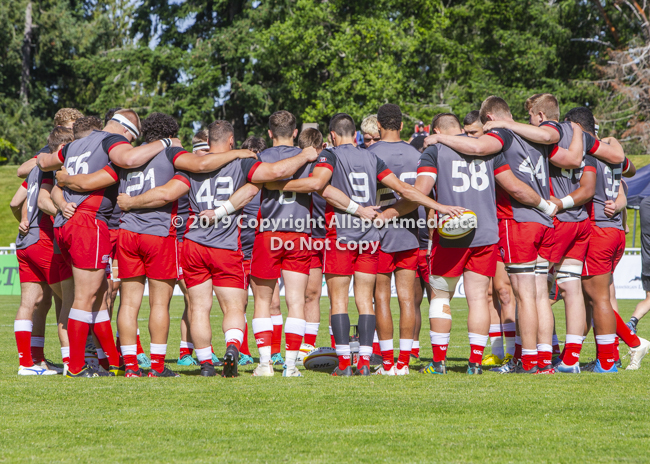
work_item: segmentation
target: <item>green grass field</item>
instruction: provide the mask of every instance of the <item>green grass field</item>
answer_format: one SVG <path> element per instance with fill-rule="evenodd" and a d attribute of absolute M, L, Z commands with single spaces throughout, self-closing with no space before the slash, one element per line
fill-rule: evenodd
<path fill-rule="evenodd" d="M 0 408 L 2 412 L 0 462 L 89 461 L 124 462 L 288 462 L 315 463 L 354 462 L 642 462 L 650 460 L 650 360 L 645 360 L 642 370 L 609 375 L 502 376 L 489 372 L 472 378 L 464 373 L 468 351 L 465 300 L 453 300 L 454 327 L 448 357 L 451 373 L 446 376 L 431 376 L 416 373 L 431 357 L 427 326 L 421 332 L 423 360 L 411 363 L 412 373 L 408 377 L 332 378 L 322 373 L 306 372 L 304 378 L 282 378 L 278 369 L 274 378 L 252 378 L 252 365 L 242 369 L 238 379 L 201 378 L 194 368 L 177 368 L 184 375 L 175 379 L 124 378 L 70 379 L 55 377 L 18 377 L 13 322 L 19 297 L 0 297 Z M 168 364 L 176 369 L 182 299 L 174 296 L 168 354 Z M 224 351 L 220 312 L 215 302 L 212 320 L 215 351 L 220 354 Z M 61 361 L 52 317 L 46 337 L 46 355 L 53 360 Z M 146 299 L 140 319 L 143 345 L 148 352 Z M 554 306 L 561 340 L 564 332 L 563 308 L 561 303 Z M 590 335 L 583 351 L 582 361 L 594 358 L 594 343 Z M 621 311 L 626 321 L 637 302 L 622 300 Z M 317 345 L 329 345 L 327 324 L 322 324 Z M 650 338 L 650 323 L 641 322 L 639 335 Z M 327 299 L 322 298 L 322 319 L 327 321 Z M 423 305 L 425 322 L 428 309 Z"/>

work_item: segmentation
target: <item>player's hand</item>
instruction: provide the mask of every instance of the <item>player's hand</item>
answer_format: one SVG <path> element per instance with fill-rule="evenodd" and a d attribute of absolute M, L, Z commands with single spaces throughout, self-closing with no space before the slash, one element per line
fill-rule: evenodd
<path fill-rule="evenodd" d="M 508 122 L 506 121 L 488 121 L 485 125 L 484 123 L 483 129 L 484 133 L 486 133 L 490 130 L 498 128 L 508 128 Z"/>
<path fill-rule="evenodd" d="M 62 211 L 62 215 L 67 219 L 69 219 L 73 216 L 76 211 L 77 207 L 77 203 L 69 202 L 71 203 L 67 203 Z"/>
<path fill-rule="evenodd" d="M 29 231 L 29 221 L 26 219 L 23 220 L 22 219 L 19 225 L 19 231 L 20 235 L 25 236 Z"/>
<path fill-rule="evenodd" d="M 615 202 L 611 200 L 608 200 L 605 202 L 604 213 L 608 218 L 612 218 L 617 212 L 617 206 Z"/>
<path fill-rule="evenodd" d="M 120 193 L 117 198 L 117 201 L 118 205 L 122 211 L 129 211 L 131 208 L 131 196 L 125 193 Z"/>
<path fill-rule="evenodd" d="M 307 162 L 311 162 L 315 161 L 318 157 L 318 153 L 315 148 L 311 147 L 307 147 L 303 149 L 301 154 L 306 157 L 307 161 Z"/>
<path fill-rule="evenodd" d="M 438 211 L 441 215 L 448 215 L 451 217 L 453 217 L 459 216 L 464 212 L 468 210 L 465 208 L 456 206 L 452 206 L 440 205 L 440 207 Z"/>
<path fill-rule="evenodd" d="M 56 173 L 57 184 L 61 187 L 65 187 L 66 186 L 66 182 L 69 176 L 68 172 L 64 166 L 62 166 Z"/>
<path fill-rule="evenodd" d="M 582 132 L 582 126 L 574 122 L 572 122 L 570 123 L 573 130 L 573 131 L 577 131 L 575 130 Z"/>
<path fill-rule="evenodd" d="M 253 152 L 249 150 L 245 149 L 241 149 L 239 150 L 235 150 L 239 159 L 244 159 L 249 158 L 258 159 L 257 155 Z"/>
<path fill-rule="evenodd" d="M 549 201 L 558 207 L 556 212 L 562 211 L 561 210 L 563 209 L 563 205 L 561 201 L 553 196 L 551 196 Z"/>
<path fill-rule="evenodd" d="M 429 146 L 434 145 L 439 142 L 438 134 L 431 134 L 424 139 L 423 146 L 425 148 Z"/>
<path fill-rule="evenodd" d="M 181 139 L 175 138 L 171 138 L 172 145 L 170 146 L 175 147 L 183 148 L 182 144 L 180 140 Z"/>
<path fill-rule="evenodd" d="M 214 223 L 215 217 L 215 211 L 213 210 L 204 210 L 199 213 L 199 218 L 201 218 L 206 217 L 208 220 L 208 224 L 210 225 Z M 200 219 L 199 219 L 199 224 L 200 222 L 201 224 Z"/>
<path fill-rule="evenodd" d="M 381 207 L 377 206 L 369 206 L 367 207 L 359 206 L 355 214 L 362 219 L 370 221 L 373 221 L 379 214 L 377 210 Z"/>

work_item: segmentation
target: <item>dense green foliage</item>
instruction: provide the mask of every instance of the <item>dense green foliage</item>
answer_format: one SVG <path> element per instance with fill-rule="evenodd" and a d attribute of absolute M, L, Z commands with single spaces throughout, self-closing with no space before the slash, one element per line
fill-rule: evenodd
<path fill-rule="evenodd" d="M 28 102 L 24 107 L 20 94 L 26 0 L 17 0 L 0 4 L 0 18 L 5 26 L 0 31 L 0 155 L 10 161 L 20 161 L 42 146 L 57 107 L 73 106 L 89 114 L 101 114 L 112 106 L 133 106 L 143 115 L 155 110 L 173 114 L 181 123 L 183 140 L 187 142 L 195 130 L 220 117 L 234 123 L 238 140 L 265 132 L 267 118 L 274 110 L 287 109 L 295 113 L 301 122 L 318 122 L 323 130 L 333 112 L 346 111 L 359 120 L 385 102 L 400 103 L 407 117 L 405 134 L 416 120 L 429 120 L 436 112 L 453 110 L 462 116 L 491 94 L 503 95 L 510 103 L 517 118 L 524 118 L 522 103 L 529 94 L 550 90 L 559 97 L 563 108 L 586 104 L 596 107 L 606 92 L 591 82 L 597 75 L 596 64 L 603 59 L 606 48 L 600 43 L 571 40 L 598 37 L 605 41 L 613 41 L 593 2 L 574 0 L 364 0 L 350 1 L 276 0 L 255 1 L 227 0 L 47 0 L 33 1 L 33 24 Z M 613 21 L 620 21 L 617 46 L 635 39 L 638 34 L 607 1 Z"/>

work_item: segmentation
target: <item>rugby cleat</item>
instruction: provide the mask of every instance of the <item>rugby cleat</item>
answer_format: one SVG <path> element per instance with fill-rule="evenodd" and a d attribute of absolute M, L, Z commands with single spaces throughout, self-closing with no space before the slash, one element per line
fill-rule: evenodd
<path fill-rule="evenodd" d="M 226 350 L 223 360 L 223 368 L 222 377 L 233 378 L 238 376 L 238 357 L 239 353 L 237 349 L 234 345 L 229 345 Z"/>
<path fill-rule="evenodd" d="M 376 375 L 393 376 L 397 375 L 396 373 L 396 369 L 395 365 L 391 366 L 391 368 L 387 370 L 386 370 L 382 364 L 373 374 Z"/>
<path fill-rule="evenodd" d="M 153 377 L 160 378 L 165 378 L 180 377 L 180 374 L 174 372 L 166 366 L 164 366 L 163 372 L 159 372 L 153 369 L 148 372 L 148 377 L 153 378 Z"/>
<path fill-rule="evenodd" d="M 515 373 L 516 365 L 514 358 L 511 357 L 510 359 L 501 366 L 490 369 L 493 372 L 495 372 L 499 374 L 508 374 Z"/>
<path fill-rule="evenodd" d="M 639 346 L 635 348 L 630 348 L 628 352 L 628 356 L 630 356 L 630 362 L 626 368 L 626 370 L 637 370 L 640 368 L 641 362 L 648 352 L 650 348 L 650 342 L 643 338 L 639 337 L 640 342 L 641 342 Z"/>
<path fill-rule="evenodd" d="M 200 375 L 204 377 L 212 377 L 216 376 L 216 372 L 214 367 L 211 363 L 207 362 L 201 364 L 200 371 Z"/>
<path fill-rule="evenodd" d="M 338 367 L 333 371 L 331 375 L 333 376 L 344 377 L 348 377 L 353 375 L 351 366 L 349 366 L 342 370 Z"/>
<path fill-rule="evenodd" d="M 268 361 L 270 362 L 264 364 L 260 363 L 255 369 L 252 374 L 253 376 L 264 377 L 269 377 L 274 375 L 273 366 L 273 365 L 272 361 Z"/>
<path fill-rule="evenodd" d="M 365 365 L 364 365 L 359 368 L 358 366 L 356 369 L 354 375 L 357 376 L 370 376 L 371 374 L 369 366 Z"/>
<path fill-rule="evenodd" d="M 300 347 L 296 363 L 297 366 L 303 366 L 303 361 L 305 357 L 309 354 L 309 352 L 313 351 L 315 348 L 312 344 L 302 343 Z"/>
<path fill-rule="evenodd" d="M 252 364 L 254 363 L 254 359 L 250 355 L 240 354 L 239 360 L 238 362 L 239 366 L 243 366 L 247 365 Z"/>
<path fill-rule="evenodd" d="M 217 354 L 212 353 L 212 362 L 214 366 L 223 366 L 223 362 L 219 360 L 219 358 L 215 355 Z"/>
<path fill-rule="evenodd" d="M 617 373 L 618 371 L 616 364 L 613 364 L 611 368 L 607 370 L 603 369 L 599 360 L 595 360 L 584 366 L 583 370 L 595 373 Z"/>
<path fill-rule="evenodd" d="M 50 361 L 46 359 L 44 359 L 44 360 L 38 363 L 34 363 L 35 366 L 40 367 L 44 369 L 49 371 L 53 371 L 57 374 L 62 374 L 63 372 L 63 368 L 60 368 L 55 365 Z M 53 375 L 51 374 L 45 374 L 48 375 Z"/>
<path fill-rule="evenodd" d="M 187 354 L 177 361 L 177 365 L 182 366 L 197 366 L 199 363 L 194 359 L 192 355 Z"/>
<path fill-rule="evenodd" d="M 488 356 L 484 356 L 481 363 L 482 366 L 490 367 L 499 366 L 503 364 L 503 359 L 496 355 L 492 354 Z"/>
<path fill-rule="evenodd" d="M 86 378 L 101 377 L 105 377 L 110 376 L 105 371 L 101 372 L 94 369 L 90 365 L 85 365 L 78 373 L 74 373 L 68 369 L 67 374 L 66 372 L 66 377 L 71 378 Z"/>
<path fill-rule="evenodd" d="M 108 372 L 113 374 L 115 376 L 125 376 L 125 366 L 109 366 L 109 368 Z"/>
<path fill-rule="evenodd" d="M 548 365 L 547 367 L 541 368 L 538 367 L 537 370 L 536 375 L 544 375 L 555 374 L 555 370 L 553 366 L 552 365 Z"/>
<path fill-rule="evenodd" d="M 629 322 L 625 323 L 633 334 L 636 334 L 637 330 L 638 319 L 634 317 L 632 317 Z"/>
<path fill-rule="evenodd" d="M 144 353 L 141 353 L 137 355 L 137 361 L 140 368 L 150 368 L 151 366 L 151 362 L 148 356 Z"/>
<path fill-rule="evenodd" d="M 427 366 L 420 370 L 420 373 L 429 374 L 447 374 L 445 362 L 444 361 L 440 362 L 430 362 Z"/>
<path fill-rule="evenodd" d="M 376 366 L 384 364 L 383 363 L 383 357 L 374 353 L 370 356 L 369 364 L 372 366 Z"/>
<path fill-rule="evenodd" d="M 290 368 L 285 366 L 285 367 L 282 374 L 283 377 L 303 377 L 298 368 L 294 366 L 294 367 Z"/>
<path fill-rule="evenodd" d="M 514 373 L 519 374 L 537 374 L 538 370 L 537 365 L 533 366 L 529 369 L 525 369 L 522 362 L 518 361 L 516 364 Z"/>
<path fill-rule="evenodd" d="M 124 376 L 127 378 L 142 377 L 146 376 L 145 375 L 144 371 L 140 368 L 136 370 L 127 369 Z"/>
<path fill-rule="evenodd" d="M 467 374 L 472 375 L 479 375 L 483 373 L 481 366 L 482 365 L 478 363 L 474 363 L 468 362 Z"/>
<path fill-rule="evenodd" d="M 25 376 L 48 375 L 54 375 L 58 374 L 55 371 L 46 369 L 42 367 L 35 364 L 35 365 L 27 367 L 23 366 L 19 366 L 18 375 Z"/>
<path fill-rule="evenodd" d="M 285 362 L 281 354 L 282 353 L 274 353 L 276 354 L 272 354 L 271 361 L 273 365 L 284 365 Z"/>
<path fill-rule="evenodd" d="M 395 366 L 395 375 L 398 376 L 404 376 L 409 374 L 410 372 L 409 367 L 410 366 L 406 365 L 399 369 Z"/>
<path fill-rule="evenodd" d="M 581 371 L 579 364 L 577 362 L 573 365 L 566 365 L 562 360 L 560 363 L 554 366 L 554 370 L 558 373 L 571 374 L 579 374 Z"/>

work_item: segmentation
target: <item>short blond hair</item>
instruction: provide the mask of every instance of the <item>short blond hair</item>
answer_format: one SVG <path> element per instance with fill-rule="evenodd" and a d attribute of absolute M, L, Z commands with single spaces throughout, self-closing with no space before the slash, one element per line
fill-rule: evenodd
<path fill-rule="evenodd" d="M 524 107 L 527 112 L 539 113 L 539 112 L 543 113 L 546 118 L 550 120 L 559 121 L 560 115 L 559 103 L 556 97 L 549 93 L 545 93 L 541 94 L 537 94 L 530 97 L 525 101 Z"/>
<path fill-rule="evenodd" d="M 372 114 L 363 119 L 360 127 L 362 134 L 379 134 L 379 130 L 377 120 L 377 114 Z"/>
<path fill-rule="evenodd" d="M 80 111 L 74 108 L 62 108 L 57 111 L 54 117 L 54 126 L 62 126 L 71 121 L 75 121 L 85 116 L 80 112 Z"/>
<path fill-rule="evenodd" d="M 483 101 L 479 113 L 479 117 L 482 124 L 486 124 L 489 120 L 487 115 L 492 114 L 497 115 L 501 117 L 505 117 L 511 115 L 510 109 L 506 101 L 500 97 L 494 96 L 490 96 Z"/>

